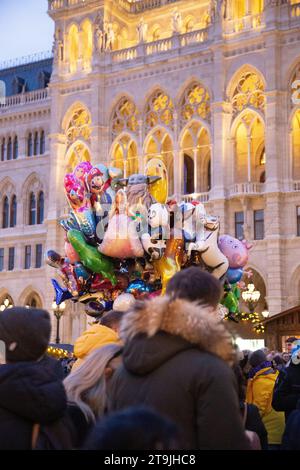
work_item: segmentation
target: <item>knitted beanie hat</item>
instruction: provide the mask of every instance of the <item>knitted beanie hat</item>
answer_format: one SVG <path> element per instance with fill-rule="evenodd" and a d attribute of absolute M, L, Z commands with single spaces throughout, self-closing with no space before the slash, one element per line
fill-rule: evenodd
<path fill-rule="evenodd" d="M 266 354 L 265 354 L 263 350 L 257 350 L 253 352 L 250 357 L 249 362 L 252 367 L 256 367 L 267 360 Z"/>
<path fill-rule="evenodd" d="M 34 361 L 38 360 L 46 351 L 50 339 L 51 327 L 50 314 L 45 310 L 32 308 L 18 307 L 14 307 L 0 312 L 0 341 L 4 341 L 6 348 L 6 360 L 9 362 Z"/>

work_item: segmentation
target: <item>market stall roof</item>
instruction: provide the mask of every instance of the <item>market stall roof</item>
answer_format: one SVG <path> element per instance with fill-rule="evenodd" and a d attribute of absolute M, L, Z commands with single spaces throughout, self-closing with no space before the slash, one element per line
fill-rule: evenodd
<path fill-rule="evenodd" d="M 300 305 L 293 307 L 284 311 L 280 312 L 277 314 L 271 316 L 263 321 L 261 322 L 265 325 L 271 322 L 276 321 L 290 314 L 299 313 L 300 315 Z M 300 318 L 299 319 L 300 321 Z"/>

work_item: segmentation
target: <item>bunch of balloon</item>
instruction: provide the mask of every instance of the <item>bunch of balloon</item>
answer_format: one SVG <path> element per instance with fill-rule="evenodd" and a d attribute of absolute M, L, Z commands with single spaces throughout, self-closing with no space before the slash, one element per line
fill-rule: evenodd
<path fill-rule="evenodd" d="M 196 200 L 189 202 L 173 200 L 168 200 L 168 173 L 161 158 L 152 158 L 145 167 L 145 174 L 133 174 L 127 178 L 123 177 L 121 170 L 101 164 L 93 166 L 88 162 L 81 162 L 72 173 L 65 175 L 64 182 L 65 193 L 70 207 L 69 215 L 60 222 L 65 234 L 65 251 L 62 255 L 50 249 L 46 254 L 46 262 L 56 268 L 61 282 L 53 277 L 52 282 L 55 292 L 55 300 L 58 305 L 68 299 L 83 303 L 87 314 L 95 317 L 100 316 L 108 309 L 128 310 L 137 299 L 143 299 L 164 294 L 168 281 L 180 270 L 193 265 L 209 271 L 223 283 L 225 288 L 224 306 L 231 312 L 238 312 L 238 303 L 233 300 L 236 283 L 241 279 L 244 267 L 248 260 L 249 245 L 226 235 L 219 237 L 220 222 L 218 218 L 207 214 L 203 204 Z"/>

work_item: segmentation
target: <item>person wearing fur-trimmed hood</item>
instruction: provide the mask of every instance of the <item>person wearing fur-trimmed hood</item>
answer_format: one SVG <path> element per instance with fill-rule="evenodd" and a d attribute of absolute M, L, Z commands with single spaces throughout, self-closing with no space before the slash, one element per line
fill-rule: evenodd
<path fill-rule="evenodd" d="M 144 302 L 137 302 L 131 311 L 126 314 L 121 323 L 121 336 L 125 343 L 123 354 L 123 364 L 115 373 L 109 385 L 109 411 L 123 409 L 129 406 L 142 404 L 151 407 L 177 424 L 182 433 L 182 449 L 249 449 L 240 415 L 236 382 L 230 366 L 234 356 L 231 338 L 224 325 L 218 318 L 216 311 L 220 296 L 220 287 L 218 281 L 207 273 L 203 272 L 200 281 L 203 293 L 209 293 L 209 298 L 191 302 L 185 299 L 173 297 L 160 297 Z M 185 280 L 189 275 L 189 270 L 185 270 Z"/>

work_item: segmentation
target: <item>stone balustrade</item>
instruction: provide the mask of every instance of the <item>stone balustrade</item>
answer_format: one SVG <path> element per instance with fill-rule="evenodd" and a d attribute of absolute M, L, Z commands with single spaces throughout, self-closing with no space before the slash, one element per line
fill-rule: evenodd
<path fill-rule="evenodd" d="M 1 98 L 0 103 L 0 110 L 2 111 L 12 107 L 20 106 L 32 103 L 42 102 L 50 98 L 49 91 L 46 87 L 45 89 L 40 89 L 33 91 L 14 95 L 7 97 Z"/>
<path fill-rule="evenodd" d="M 248 15 L 242 18 L 236 19 L 228 19 L 224 21 L 224 34 L 233 34 L 243 32 L 260 28 L 265 26 L 264 13 L 253 15 Z"/>
<path fill-rule="evenodd" d="M 178 0 L 138 0 L 134 2 L 130 2 L 127 0 L 114 0 L 117 5 L 128 13 L 132 13 L 136 14 L 148 10 L 177 2 Z M 95 1 L 96 0 L 48 0 L 48 7 L 49 11 L 53 11 L 77 5 L 84 4 Z"/>
<path fill-rule="evenodd" d="M 185 202 L 190 202 L 195 200 L 201 202 L 201 203 L 205 203 L 209 201 L 209 192 L 204 192 L 202 193 L 195 193 L 186 195 L 182 195 L 182 200 Z"/>
<path fill-rule="evenodd" d="M 110 54 L 112 64 L 113 63 L 120 63 L 130 61 L 142 57 L 147 57 L 161 54 L 168 51 L 177 50 L 177 49 L 204 43 L 208 40 L 208 28 L 177 35 L 171 37 L 147 43 L 141 44 L 125 49 L 113 51 L 105 54 Z"/>
<path fill-rule="evenodd" d="M 49 11 L 53 11 L 78 5 L 84 5 L 95 0 L 48 0 L 48 9 Z"/>
<path fill-rule="evenodd" d="M 231 186 L 228 191 L 227 196 L 228 197 L 233 197 L 239 195 L 251 195 L 251 194 L 255 195 L 263 193 L 265 189 L 265 185 L 263 183 L 255 182 L 246 182 L 242 183 L 237 183 Z"/>

